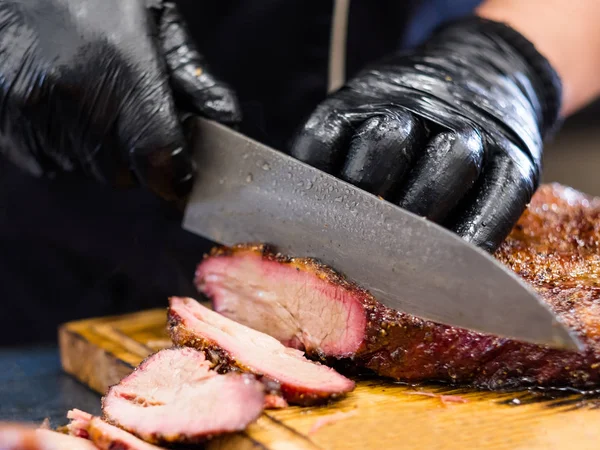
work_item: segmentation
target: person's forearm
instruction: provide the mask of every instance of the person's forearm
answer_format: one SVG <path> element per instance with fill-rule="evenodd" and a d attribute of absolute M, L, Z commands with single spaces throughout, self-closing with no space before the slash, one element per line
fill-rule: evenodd
<path fill-rule="evenodd" d="M 600 95 L 600 29 L 597 24 L 600 17 L 600 0 L 485 0 L 476 12 L 480 17 L 506 23 L 529 39 L 544 56 L 548 59 L 559 75 L 563 84 L 562 115 L 567 116 L 582 108 Z"/>

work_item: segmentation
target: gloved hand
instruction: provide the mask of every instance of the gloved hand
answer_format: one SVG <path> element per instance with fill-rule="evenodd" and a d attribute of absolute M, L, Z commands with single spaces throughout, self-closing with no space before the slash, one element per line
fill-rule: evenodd
<path fill-rule="evenodd" d="M 187 194 L 193 177 L 193 165 L 185 141 L 175 104 L 173 91 L 182 108 L 227 123 L 240 121 L 240 112 L 235 95 L 230 88 L 212 75 L 203 58 L 191 40 L 174 3 L 158 0 L 0 0 L 0 149 L 9 159 L 35 175 L 48 175 L 79 170 L 101 181 L 117 185 L 130 185 L 138 181 L 169 200 Z"/>
<path fill-rule="evenodd" d="M 453 230 L 469 241 L 492 252 L 506 236 L 521 215 L 539 183 L 543 137 L 556 127 L 560 107 L 561 87 L 558 77 L 549 64 L 524 37 L 505 25 L 476 18 L 468 18 L 444 27 L 420 48 L 410 52 L 393 55 L 367 68 L 321 104 L 301 129 L 290 150 L 293 156 Z"/>

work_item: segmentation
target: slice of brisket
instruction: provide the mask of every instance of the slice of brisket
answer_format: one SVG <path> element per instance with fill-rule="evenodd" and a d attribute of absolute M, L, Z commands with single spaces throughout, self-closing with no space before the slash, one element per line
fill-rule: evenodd
<path fill-rule="evenodd" d="M 559 185 L 544 185 L 537 191 L 528 209 L 495 256 L 531 284 L 548 304 L 580 337 L 586 346 L 584 353 L 566 352 L 436 324 L 382 306 L 368 293 L 330 269 L 310 259 L 290 258 L 275 254 L 264 246 L 241 246 L 217 249 L 199 265 L 196 275 L 197 288 L 213 301 L 214 309 L 227 317 L 273 336 L 285 344 L 305 351 L 314 358 L 337 359 L 372 370 L 381 375 L 408 381 L 434 380 L 493 388 L 533 385 L 569 385 L 583 389 L 600 384 L 600 201 Z"/>
<path fill-rule="evenodd" d="M 89 438 L 100 450 L 167 450 L 163 447 L 159 447 L 148 443 L 141 440 L 135 436 L 121 429 L 106 422 L 97 416 L 91 419 L 88 428 Z"/>
<path fill-rule="evenodd" d="M 73 409 L 68 412 L 67 417 L 71 420 L 67 427 L 69 434 L 89 439 L 100 450 L 165 450 L 164 448 L 155 446 L 145 442 L 133 435 L 119 428 L 109 424 L 100 418 L 77 409 Z"/>
<path fill-rule="evenodd" d="M 270 390 L 280 389 L 283 396 L 289 402 L 303 405 L 319 403 L 342 395 L 354 389 L 354 383 L 327 366 L 307 360 L 301 351 L 284 346 L 274 338 L 235 322 L 203 306 L 193 299 L 175 297 L 170 299 L 169 320 L 171 337 L 176 344 L 188 346 L 203 350 L 224 370 L 235 368 L 260 376 Z"/>
<path fill-rule="evenodd" d="M 70 421 L 66 428 L 70 435 L 87 439 L 89 438 L 89 431 L 88 433 L 89 424 L 93 417 L 92 415 L 86 412 L 82 411 L 78 409 L 73 409 L 67 412 L 67 417 Z"/>
<path fill-rule="evenodd" d="M 96 446 L 89 441 L 85 439 L 68 435 L 45 429 L 36 429 L 28 425 L 16 424 L 0 424 L 0 450 L 99 450 Z"/>
<path fill-rule="evenodd" d="M 107 421 L 133 434 L 147 442 L 155 444 L 195 444 L 215 435 L 243 430 L 261 415 L 265 402 L 264 385 L 253 377 L 234 373 L 222 375 L 211 369 L 212 364 L 205 359 L 204 353 L 188 348 L 163 350 L 148 358 L 135 371 L 109 390 L 103 400 L 103 413 Z"/>
<path fill-rule="evenodd" d="M 167 450 L 163 447 L 159 447 L 145 442 L 128 432 L 110 424 L 98 417 L 95 417 L 91 419 L 88 429 L 89 435 L 89 439 L 97 446 L 99 450 Z"/>

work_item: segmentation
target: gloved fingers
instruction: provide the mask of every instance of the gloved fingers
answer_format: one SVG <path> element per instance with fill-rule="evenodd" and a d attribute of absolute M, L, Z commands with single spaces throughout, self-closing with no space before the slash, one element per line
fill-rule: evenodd
<path fill-rule="evenodd" d="M 170 74 L 171 82 L 179 100 L 183 101 L 186 107 L 191 108 L 199 114 L 226 124 L 234 124 L 241 121 L 241 111 L 236 94 L 228 85 L 217 78 L 211 71 L 192 39 L 175 3 L 171 2 L 164 2 L 159 21 L 159 33 L 160 43 Z"/>
<path fill-rule="evenodd" d="M 362 189 L 372 193 L 386 198 L 396 190 L 413 164 L 426 138 L 426 134 L 423 123 L 411 113 L 399 108 L 388 108 L 364 121 L 355 131 L 350 143 L 345 163 L 340 173 L 340 177 Z"/>
<path fill-rule="evenodd" d="M 366 121 L 374 117 L 384 114 L 396 114 L 390 112 L 397 110 L 388 104 L 370 104 L 357 106 L 357 101 L 343 89 L 328 98 L 318 106 L 296 135 L 289 152 L 291 156 L 312 166 L 334 175 L 338 175 L 343 169 L 352 139 L 357 129 Z"/>
<path fill-rule="evenodd" d="M 508 152 L 501 150 L 496 150 L 486 164 L 482 175 L 471 192 L 459 206 L 456 212 L 447 224 L 449 228 L 468 241 L 490 252 L 494 252 L 510 232 L 512 228 L 526 208 L 537 187 L 537 169 L 530 159 L 521 152 Z"/>
<path fill-rule="evenodd" d="M 484 148 L 481 136 L 475 129 L 465 128 L 458 131 L 443 131 L 433 138 L 427 145 L 423 154 L 419 159 L 400 189 L 398 196 L 398 203 L 401 207 L 435 222 L 442 222 L 472 187 L 480 175 L 483 166 Z"/>
<path fill-rule="evenodd" d="M 333 174 L 338 173 L 343 163 L 347 149 L 354 131 L 353 125 L 344 115 L 345 104 L 334 97 L 330 97 L 318 106 L 296 135 L 293 142 L 289 154 L 297 159 L 326 172 Z"/>

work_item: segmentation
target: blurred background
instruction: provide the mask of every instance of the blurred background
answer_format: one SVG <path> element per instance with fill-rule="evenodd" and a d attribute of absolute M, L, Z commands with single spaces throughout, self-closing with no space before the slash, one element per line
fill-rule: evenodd
<path fill-rule="evenodd" d="M 589 194 L 600 196 L 600 102 L 597 102 L 575 116 L 568 119 L 561 130 L 552 141 L 546 145 L 544 155 L 543 182 L 559 182 L 565 184 Z"/>

